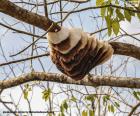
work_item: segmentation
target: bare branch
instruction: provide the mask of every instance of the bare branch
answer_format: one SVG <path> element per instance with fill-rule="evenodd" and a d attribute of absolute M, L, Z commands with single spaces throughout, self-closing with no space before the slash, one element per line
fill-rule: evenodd
<path fill-rule="evenodd" d="M 140 101 L 136 106 L 134 106 L 128 116 L 132 116 L 133 114 L 140 105 Z"/>
<path fill-rule="evenodd" d="M 130 56 L 139 60 L 140 60 L 140 47 L 130 44 L 118 42 L 110 42 L 110 43 L 112 46 L 114 50 L 114 54 L 119 55 L 123 55 Z"/>
<path fill-rule="evenodd" d="M 30 73 L 27 74 L 23 75 L 22 75 L 16 78 L 15 77 L 8 80 L 6 80 L 0 81 L 0 89 L 5 89 L 20 85 L 21 84 L 23 84 L 27 82 L 34 81 L 48 81 L 61 83 L 66 84 L 74 84 L 78 85 L 95 86 L 93 87 L 102 86 L 109 86 L 116 87 L 133 88 L 140 88 L 140 78 L 125 77 L 121 77 L 105 76 L 96 76 L 92 75 L 91 77 L 87 76 L 83 79 L 79 81 L 72 80 L 72 79 L 65 75 L 61 74 L 50 73 L 40 72 L 34 72 Z"/>
<path fill-rule="evenodd" d="M 38 55 L 29 57 L 28 58 L 24 58 L 17 60 L 10 61 L 5 63 L 1 63 L 0 66 L 4 66 L 7 65 L 21 62 L 29 60 L 34 59 L 45 56 L 49 56 L 49 53 L 45 53 L 45 54 Z"/>
<path fill-rule="evenodd" d="M 27 35 L 35 37 L 40 37 L 44 39 L 46 39 L 46 37 L 42 37 L 38 35 L 37 35 L 27 32 L 13 28 L 4 24 L 0 23 L 0 25 L 11 30 L 15 31 L 15 32 Z"/>

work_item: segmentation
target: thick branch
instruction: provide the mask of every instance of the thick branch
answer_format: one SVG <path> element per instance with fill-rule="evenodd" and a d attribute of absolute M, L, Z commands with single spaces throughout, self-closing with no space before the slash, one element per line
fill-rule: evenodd
<path fill-rule="evenodd" d="M 47 30 L 52 24 L 54 22 L 49 19 L 43 16 L 30 12 L 27 10 L 22 8 L 7 0 L 0 0 L 0 12 L 1 12 L 8 15 L 13 17 L 17 19 L 27 23 L 38 27 L 44 30 Z M 60 30 L 60 27 L 58 25 L 54 24 L 53 28 L 49 31 L 55 31 L 56 29 Z"/>
<path fill-rule="evenodd" d="M 112 46 L 114 50 L 114 54 L 121 55 L 129 56 L 137 59 L 140 60 L 140 47 L 130 44 L 118 42 L 110 42 L 110 43 Z"/>
<path fill-rule="evenodd" d="M 94 76 L 90 77 L 86 76 L 83 80 L 77 81 L 73 80 L 70 78 L 62 74 L 47 73 L 43 72 L 34 72 L 32 73 L 27 73 L 29 74 L 22 75 L 16 78 L 14 78 L 7 80 L 0 81 L 0 89 L 4 89 L 9 88 L 20 85 L 21 84 L 32 81 L 48 81 L 61 83 L 66 84 L 73 84 L 80 85 L 93 86 L 97 87 L 98 86 L 109 86 L 116 87 L 133 88 L 140 88 L 140 78 L 123 77 L 104 76 Z"/>

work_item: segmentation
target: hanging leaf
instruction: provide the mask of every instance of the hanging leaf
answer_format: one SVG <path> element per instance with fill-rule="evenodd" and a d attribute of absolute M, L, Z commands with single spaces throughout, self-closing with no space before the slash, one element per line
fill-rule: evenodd
<path fill-rule="evenodd" d="M 114 113 L 115 111 L 115 109 L 113 105 L 108 105 L 108 111 Z"/>
<path fill-rule="evenodd" d="M 108 9 L 108 15 L 111 17 L 113 14 L 113 10 L 115 10 L 111 7 L 106 8 Z"/>
<path fill-rule="evenodd" d="M 108 111 L 111 112 L 111 105 L 108 105 Z"/>
<path fill-rule="evenodd" d="M 26 99 L 27 101 L 28 97 L 28 92 L 25 88 L 25 90 L 23 90 L 24 99 Z"/>
<path fill-rule="evenodd" d="M 63 105 L 64 109 L 67 110 L 68 109 L 68 105 L 66 101 L 67 100 L 64 100 Z"/>
<path fill-rule="evenodd" d="M 42 98 L 46 101 L 48 100 L 51 94 L 51 89 L 50 88 L 46 90 L 45 90 L 42 92 L 43 94 Z"/>
<path fill-rule="evenodd" d="M 110 36 L 112 32 L 112 26 L 111 28 L 112 21 L 111 17 L 109 15 L 105 17 L 106 22 L 108 30 L 108 35 Z"/>
<path fill-rule="evenodd" d="M 130 11 L 124 10 L 124 13 L 126 20 L 130 22 L 131 20 L 131 14 L 128 12 Z"/>
<path fill-rule="evenodd" d="M 111 112 L 114 113 L 115 111 L 114 106 L 112 105 L 109 107 L 111 108 Z"/>
<path fill-rule="evenodd" d="M 124 20 L 124 16 L 121 12 L 120 9 L 116 9 L 116 12 L 117 16 L 120 20 Z"/>
<path fill-rule="evenodd" d="M 114 35 L 118 35 L 120 27 L 119 21 L 116 19 L 115 19 L 112 24 L 113 32 L 116 34 Z"/>
<path fill-rule="evenodd" d="M 87 96 L 86 95 L 85 100 L 87 100 L 93 102 L 97 96 L 95 94 L 91 94 Z"/>
<path fill-rule="evenodd" d="M 105 105 L 105 104 L 109 99 L 110 101 L 110 96 L 109 95 L 105 95 L 104 97 L 103 95 L 103 105 Z"/>
<path fill-rule="evenodd" d="M 73 96 L 72 95 L 71 101 L 76 102 L 77 99 Z"/>
<path fill-rule="evenodd" d="M 131 16 L 135 16 L 135 13 L 131 11 L 127 11 L 129 12 Z M 134 8 L 132 7 L 127 7 L 131 10 L 134 10 Z"/>
<path fill-rule="evenodd" d="M 106 9 L 108 8 L 105 7 L 103 8 L 101 8 L 101 15 L 104 19 L 106 13 Z M 106 5 L 104 2 L 102 5 Z"/>
<path fill-rule="evenodd" d="M 106 8 L 101 8 L 101 15 L 104 19 L 105 16 L 106 10 Z"/>
<path fill-rule="evenodd" d="M 62 104 L 60 107 L 61 113 L 65 112 L 64 111 L 64 106 Z"/>

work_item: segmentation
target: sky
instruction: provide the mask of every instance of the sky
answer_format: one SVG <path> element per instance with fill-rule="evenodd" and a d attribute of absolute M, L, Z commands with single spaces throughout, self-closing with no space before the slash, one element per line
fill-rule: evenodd
<path fill-rule="evenodd" d="M 14 60 L 8 55 L 15 53 L 31 43 L 32 38 L 30 36 L 14 33 L 10 30 L 7 31 L 7 29 L 0 26 L 0 40 L 2 44 L 1 44 L 4 50 L 4 52 L 8 61 Z M 83 30 L 90 33 L 95 31 L 98 30 L 96 23 L 98 23 L 90 16 L 93 16 L 93 12 L 98 12 L 97 11 L 93 11 L 88 11 L 80 13 L 70 15 L 68 19 L 64 24 L 64 26 L 69 27 L 74 27 L 83 28 Z M 23 95 L 20 87 L 12 87 L 14 88 L 4 90 L 4 91 L 1 96 L 2 99 L 6 101 L 10 101 L 12 97 L 13 101 L 14 100 L 15 104 L 19 102 L 20 99 L 20 102 L 19 109 L 24 111 L 28 109 L 28 105 L 26 101 L 23 97 Z M 32 92 L 31 91 L 29 95 L 30 97 L 32 106 L 32 110 L 38 110 L 42 111 L 43 110 L 47 110 L 47 103 L 42 100 L 42 93 L 43 89 L 40 87 L 34 86 Z M 128 63 L 126 67 L 127 70 L 123 72 L 122 71 L 124 67 L 120 68 L 114 75 L 133 77 L 140 77 L 140 61 L 137 60 L 133 58 L 130 58 Z M 102 66 L 97 67 L 98 71 L 98 74 L 100 74 L 100 70 L 103 66 L 103 74 L 108 74 L 109 70 L 107 67 L 110 62 L 113 62 L 114 69 L 120 65 L 122 61 L 125 62 L 125 60 L 129 57 L 123 56 L 113 56 L 111 60 L 106 63 Z M 130 33 L 135 33 L 139 32 L 140 28 L 140 24 L 138 19 L 133 18 L 131 25 L 129 22 L 125 21 L 121 22 L 121 27 L 126 31 Z M 30 62 L 29 61 L 24 63 L 20 63 L 17 65 L 14 64 L 10 66 L 13 67 L 16 75 L 21 75 L 19 74 L 30 72 L 31 70 L 30 66 Z M 45 69 L 46 72 L 59 72 L 48 57 L 42 57 L 41 60 Z M 8 65 L 5 67 L 1 67 L 0 70 L 0 75 L 2 81 L 4 79 L 8 76 L 13 77 L 14 77 L 14 75 L 11 71 Z M 16 20 L 8 16 L 1 13 L 0 12 L 0 17 L 4 17 L 4 22 L 1 18 L 0 22 L 4 23 L 6 22 L 10 24 L 14 24 Z M 124 37 L 119 40 L 119 41 L 128 43 L 132 43 L 138 46 L 140 46 L 140 42 L 134 40 L 129 37 Z M 13 26 L 15 28 L 26 31 L 27 30 L 33 30 L 29 28 L 29 25 L 24 25 L 20 21 L 17 22 L 20 22 Z M 54 88 L 52 89 L 56 92 L 62 91 L 60 90 L 60 86 L 67 88 L 69 86 L 54 83 L 50 83 L 50 86 Z M 62 102 L 64 98 L 68 97 L 63 94 L 58 96 L 52 96 L 55 98 L 53 98 L 56 103 L 60 103 Z M 42 69 L 38 61 L 39 60 L 34 60 L 33 66 L 34 66 L 35 71 L 42 71 Z M 13 58 L 17 59 L 28 57 L 29 52 L 30 54 L 30 49 L 21 55 L 15 57 Z M 81 86 L 70 85 L 70 88 L 73 88 L 85 92 L 85 89 Z M 2 53 L 0 50 L 0 63 L 5 62 L 6 62 L 4 58 L 2 56 L 1 57 Z M 44 32 L 36 28 L 36 34 L 40 35 Z M 47 46 L 47 43 L 38 43 L 38 46 Z M 0 104 L 0 109 L 5 110 L 7 110 L 2 106 L 4 105 Z M 64 9 L 71 9 L 73 8 L 69 5 Z M 101 24 L 100 19 L 99 18 L 98 25 L 100 28 Z M 38 49 L 40 55 L 44 51 L 39 50 Z M 91 4 L 86 4 L 92 6 L 94 3 L 93 1 Z M 99 38 L 103 37 L 98 34 L 97 37 Z M 108 116 L 113 116 L 113 114 L 109 113 Z M 53 16 L 52 19 L 56 19 L 56 16 Z M 86 6 L 83 5 L 79 6 L 81 7 L 81 8 Z M 44 42 L 44 40 L 40 40 L 39 42 Z M 94 73 L 95 70 L 93 68 L 92 72 Z M 46 83 L 42 83 L 42 85 L 46 85 Z M 7 76 L 4 73 L 5 71 L 7 74 Z M 140 38 L 140 35 L 136 37 Z M 107 40 L 109 38 L 103 38 Z M 57 104 L 53 105 L 57 107 Z M 37 116 L 38 114 L 33 115 Z M 45 114 L 43 115 L 41 116 L 45 116 Z M 81 20 L 82 24 L 80 22 Z M 41 8 L 40 11 L 42 10 Z M 29 83 L 32 84 L 34 83 Z"/>

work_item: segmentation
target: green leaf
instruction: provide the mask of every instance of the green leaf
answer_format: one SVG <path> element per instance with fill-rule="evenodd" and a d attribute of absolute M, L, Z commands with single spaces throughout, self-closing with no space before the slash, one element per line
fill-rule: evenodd
<path fill-rule="evenodd" d="M 106 9 L 108 8 L 104 7 L 106 8 L 101 8 L 101 15 L 104 19 L 106 13 Z M 102 3 L 102 5 L 106 5 L 106 3 Z"/>
<path fill-rule="evenodd" d="M 115 111 L 114 106 L 112 105 L 108 105 L 108 111 L 114 113 Z"/>
<path fill-rule="evenodd" d="M 94 111 L 93 110 L 89 110 L 89 116 L 95 116 L 94 113 Z"/>
<path fill-rule="evenodd" d="M 130 11 L 124 10 L 124 13 L 126 20 L 130 22 L 131 20 L 131 14 L 128 12 Z"/>
<path fill-rule="evenodd" d="M 87 100 L 93 102 L 95 100 L 96 96 L 95 94 L 91 94 L 87 96 L 86 95 L 85 100 Z"/>
<path fill-rule="evenodd" d="M 131 11 L 129 11 L 129 12 L 131 16 L 135 16 L 135 13 Z M 134 10 L 134 8 L 133 7 L 129 7 L 130 10 Z"/>
<path fill-rule="evenodd" d="M 111 105 L 108 105 L 108 111 L 111 112 Z"/>
<path fill-rule="evenodd" d="M 23 90 L 24 99 L 26 99 L 27 101 L 28 97 L 28 92 L 25 88 L 25 90 Z"/>
<path fill-rule="evenodd" d="M 112 24 L 113 31 L 115 34 L 116 35 L 119 33 L 120 25 L 118 20 L 116 19 L 115 19 Z"/>
<path fill-rule="evenodd" d="M 104 0 L 96 0 L 96 6 L 99 6 L 103 4 L 104 2 Z"/>
<path fill-rule="evenodd" d="M 108 7 L 107 9 L 109 17 L 110 15 L 110 18 L 113 14 L 113 8 L 112 7 Z"/>
<path fill-rule="evenodd" d="M 76 102 L 77 99 L 73 96 L 72 95 L 71 101 Z"/>
<path fill-rule="evenodd" d="M 114 107 L 115 106 L 111 105 L 111 112 L 114 113 L 115 111 Z"/>
<path fill-rule="evenodd" d="M 120 11 L 120 9 L 116 9 L 116 12 L 117 16 L 120 20 L 124 20 L 124 16 Z"/>
<path fill-rule="evenodd" d="M 64 100 L 63 105 L 64 109 L 68 110 L 66 109 L 68 109 L 68 105 L 66 101 L 67 100 Z"/>
<path fill-rule="evenodd" d="M 112 26 L 111 28 L 112 22 L 112 20 L 110 16 L 109 15 L 105 17 L 106 22 L 108 30 L 108 35 L 110 36 L 112 32 Z"/>
<path fill-rule="evenodd" d="M 120 107 L 119 103 L 115 102 L 114 102 L 116 107 Z"/>
<path fill-rule="evenodd" d="M 106 10 L 106 8 L 101 8 L 101 15 L 104 19 L 105 16 Z"/>
<path fill-rule="evenodd" d="M 103 95 L 103 102 L 104 106 L 105 104 L 109 99 L 110 101 L 110 96 L 109 95 L 105 95 L 104 97 Z"/>
<path fill-rule="evenodd" d="M 82 116 L 88 116 L 88 115 L 87 111 L 83 110 L 82 112 Z"/>
<path fill-rule="evenodd" d="M 51 89 L 50 88 L 46 90 L 45 90 L 42 92 L 43 94 L 42 98 L 46 101 L 48 100 L 51 94 Z"/>
<path fill-rule="evenodd" d="M 62 104 L 60 107 L 61 112 L 63 113 L 64 111 L 64 106 Z"/>

